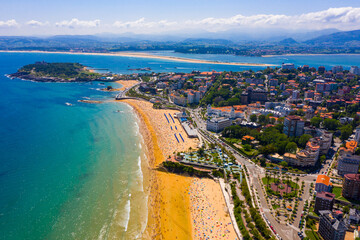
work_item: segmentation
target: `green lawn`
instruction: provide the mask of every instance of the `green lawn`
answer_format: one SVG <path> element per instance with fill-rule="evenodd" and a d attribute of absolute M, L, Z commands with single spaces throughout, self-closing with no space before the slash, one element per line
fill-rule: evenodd
<path fill-rule="evenodd" d="M 306 230 L 305 233 L 307 237 L 311 240 L 321 240 L 317 233 L 310 230 Z"/>
<path fill-rule="evenodd" d="M 340 187 L 333 187 L 332 189 L 332 193 L 335 194 L 335 198 L 339 198 L 342 197 L 342 188 Z"/>
<path fill-rule="evenodd" d="M 240 139 L 232 138 L 226 138 L 224 139 L 230 143 L 235 144 L 236 144 L 240 142 Z"/>
<path fill-rule="evenodd" d="M 272 205 L 274 210 L 275 210 L 281 206 L 279 205 L 276 204 Z"/>

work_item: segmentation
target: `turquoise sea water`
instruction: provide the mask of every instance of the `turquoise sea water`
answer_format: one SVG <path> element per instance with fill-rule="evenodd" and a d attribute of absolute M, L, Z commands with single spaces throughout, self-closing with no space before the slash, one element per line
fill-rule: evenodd
<path fill-rule="evenodd" d="M 14 72 L 22 65 L 44 60 L 51 62 L 78 62 L 96 68 L 106 68 L 115 73 L 130 73 L 129 68 L 151 67 L 154 72 L 189 72 L 193 70 L 239 71 L 250 68 L 236 66 L 201 64 L 110 56 L 76 55 L 32 53 L 0 53 L 0 239 L 135 239 L 146 225 L 146 203 L 147 199 L 146 184 L 146 161 L 139 162 L 144 157 L 141 137 L 138 132 L 136 117 L 130 107 L 124 104 L 111 102 L 115 94 L 102 92 L 97 89 L 104 87 L 98 83 L 38 83 L 7 78 L 3 75 Z M 283 56 L 268 58 L 241 57 L 218 55 L 188 55 L 165 52 L 159 52 L 155 54 L 212 60 L 281 64 L 283 62 L 293 62 L 297 65 L 323 66 L 343 65 L 346 69 L 353 65 L 360 65 L 360 56 Z M 88 104 L 77 101 L 88 98 L 107 101 L 102 104 Z M 253 67 L 254 71 L 262 67 Z M 69 106 L 64 103 L 74 104 Z"/>

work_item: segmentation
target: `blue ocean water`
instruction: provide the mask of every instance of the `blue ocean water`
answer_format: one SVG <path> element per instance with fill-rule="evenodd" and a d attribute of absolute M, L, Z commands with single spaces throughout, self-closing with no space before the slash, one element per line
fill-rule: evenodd
<path fill-rule="evenodd" d="M 97 89 L 104 87 L 98 83 L 38 83 L 6 78 L 5 74 L 13 73 L 22 66 L 36 61 L 61 62 L 79 62 L 85 65 L 97 68 L 105 68 L 112 72 L 125 74 L 134 72 L 128 68 L 151 67 L 153 72 L 189 72 L 196 70 L 236 71 L 250 69 L 245 67 L 223 65 L 199 64 L 151 59 L 133 58 L 112 56 L 31 53 L 0 53 L 0 239 L 132 239 L 139 235 L 146 224 L 146 178 L 144 161 L 140 162 L 144 155 L 134 113 L 127 105 L 112 102 L 115 93 L 102 92 Z M 213 55 L 199 55 L 179 54 L 168 52 L 157 52 L 156 54 L 209 60 L 281 64 L 283 62 L 292 62 L 297 65 L 324 66 L 328 68 L 335 65 L 342 65 L 347 69 L 352 65 L 360 65 L 360 55 L 284 56 L 265 58 Z M 106 101 L 101 104 L 88 104 L 77 101 L 86 98 Z M 255 71 L 263 67 L 250 67 Z M 64 103 L 74 104 L 69 106 Z"/>

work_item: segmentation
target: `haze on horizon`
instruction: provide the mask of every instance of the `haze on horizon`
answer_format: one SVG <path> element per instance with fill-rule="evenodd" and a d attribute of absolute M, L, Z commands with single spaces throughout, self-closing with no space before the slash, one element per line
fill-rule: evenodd
<path fill-rule="evenodd" d="M 305 0 L 296 2 L 283 0 L 275 0 L 270 2 L 266 0 L 257 0 L 249 2 L 244 0 L 202 0 L 166 1 L 160 0 L 148 1 L 144 0 L 122 1 L 109 0 L 105 1 L 84 0 L 76 1 L 65 0 L 57 2 L 41 0 L 28 1 L 24 0 L 14 0 L 1 3 L 0 14 L 0 36 L 35 36 L 96 34 L 105 33 L 117 34 L 130 33 L 141 34 L 198 33 L 205 32 L 220 33 L 224 31 L 238 31 L 249 32 L 253 31 L 276 32 L 286 31 L 291 32 L 301 32 L 327 29 L 350 30 L 360 29 L 360 0 L 331 0 L 327 1 L 317 0 Z"/>

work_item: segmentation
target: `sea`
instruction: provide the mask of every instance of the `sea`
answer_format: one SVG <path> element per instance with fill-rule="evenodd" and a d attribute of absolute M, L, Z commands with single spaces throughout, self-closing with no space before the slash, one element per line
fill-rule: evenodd
<path fill-rule="evenodd" d="M 112 56 L 41 53 L 12 53 L 0 52 L 0 59 L 0 239 L 12 240 L 23 239 L 134 239 L 139 238 L 147 225 L 148 171 L 144 142 L 139 131 L 139 122 L 133 110 L 126 104 L 113 101 L 116 93 L 99 91 L 106 86 L 121 87 L 118 83 L 43 83 L 8 78 L 4 75 L 16 72 L 21 66 L 39 61 L 56 62 L 77 62 L 104 72 L 127 74 L 135 72 L 129 69 L 150 67 L 154 72 L 190 72 L 194 70 L 207 71 L 239 71 L 251 69 L 258 70 L 265 67 L 251 67 L 189 63 L 155 59 Z M 360 66 L 360 55 L 282 56 L 264 58 L 221 55 L 208 55 L 182 54 L 166 51 L 164 52 L 151 52 L 152 54 L 230 62 L 268 63 L 278 65 L 284 62 L 293 63 L 297 66 L 306 64 L 316 67 L 322 65 L 329 69 L 333 66 L 341 65 L 347 70 L 353 65 Z M 80 103 L 79 100 L 101 100 L 101 104 Z"/>

